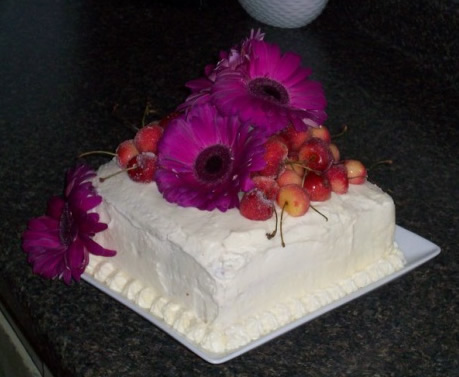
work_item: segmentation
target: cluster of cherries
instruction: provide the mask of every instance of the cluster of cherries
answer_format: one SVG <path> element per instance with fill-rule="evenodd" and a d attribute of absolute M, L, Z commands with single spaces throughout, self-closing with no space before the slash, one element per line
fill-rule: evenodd
<path fill-rule="evenodd" d="M 252 177 L 255 187 L 251 191 L 244 193 L 240 205 L 240 211 L 243 216 L 252 220 L 266 220 L 271 218 L 275 213 L 275 201 L 281 209 L 281 227 L 283 211 L 294 217 L 303 216 L 311 206 L 310 201 L 325 201 L 331 198 L 331 193 L 344 194 L 348 191 L 349 184 L 361 184 L 365 182 L 367 174 L 365 166 L 359 160 L 341 160 L 338 147 L 332 142 L 329 130 L 324 125 L 317 128 L 310 128 L 306 131 L 296 131 L 293 126 L 289 126 L 279 134 L 272 137 L 266 142 L 264 158 L 266 162 L 265 168 L 257 173 Z M 267 236 L 271 238 L 276 231 Z"/>
<path fill-rule="evenodd" d="M 338 147 L 333 143 L 329 130 L 324 126 L 310 128 L 306 131 L 298 131 L 291 125 L 278 134 L 269 138 L 265 145 L 264 157 L 266 164 L 263 170 L 257 172 L 251 177 L 255 187 L 242 195 L 239 210 L 242 215 L 251 220 L 264 221 L 276 216 L 276 229 L 266 236 L 273 238 L 277 231 L 277 215 L 275 203 L 281 208 L 280 231 L 283 245 L 282 226 L 282 218 L 284 211 L 294 217 L 303 216 L 310 208 L 315 209 L 310 201 L 325 201 L 330 199 L 332 193 L 345 194 L 348 190 L 350 184 L 361 184 L 366 181 L 367 169 L 359 160 L 341 160 Z M 119 144 L 115 153 L 98 151 L 85 153 L 79 157 L 94 153 L 103 153 L 115 156 L 121 170 L 115 174 L 125 171 L 133 181 L 145 183 L 153 182 L 157 165 L 157 146 L 165 128 L 179 113 L 173 112 L 157 122 L 150 123 L 139 129 L 133 139 L 126 140 Z M 100 178 L 102 182 L 112 176 Z"/>
<path fill-rule="evenodd" d="M 179 113 L 173 112 L 163 118 L 158 122 L 152 122 L 140 128 L 133 139 L 126 140 L 120 143 L 114 153 L 105 151 L 93 151 L 81 154 L 79 157 L 83 157 L 92 154 L 106 154 L 115 157 L 117 163 L 121 170 L 109 176 L 105 177 L 99 178 L 101 182 L 113 176 L 126 171 L 130 179 L 136 182 L 147 183 L 153 182 L 157 165 L 157 153 L 158 143 L 167 125 L 175 118 L 179 116 Z"/>

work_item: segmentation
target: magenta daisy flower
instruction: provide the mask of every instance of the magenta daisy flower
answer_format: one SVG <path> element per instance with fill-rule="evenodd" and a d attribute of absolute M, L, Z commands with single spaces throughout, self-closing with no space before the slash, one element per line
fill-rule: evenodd
<path fill-rule="evenodd" d="M 22 248 L 28 255 L 28 261 L 32 264 L 34 273 L 50 279 L 59 278 L 63 279 L 68 285 L 72 279 L 78 281 L 89 261 L 89 253 L 104 256 L 114 256 L 116 252 L 102 247 L 92 239 L 95 234 L 106 229 L 108 224 L 100 222 L 98 213 L 87 213 L 101 203 L 102 197 L 97 194 L 92 184 L 89 180 L 97 174 L 83 164 L 68 171 L 67 176 L 67 183 L 63 197 L 56 196 L 51 198 L 48 204 L 46 215 L 30 220 L 27 228 L 23 235 Z"/>
<path fill-rule="evenodd" d="M 323 123 L 326 118 L 325 112 L 326 100 L 320 83 L 308 79 L 311 73 L 310 69 L 301 67 L 301 56 L 290 52 L 282 54 L 278 46 L 257 40 L 252 40 L 246 63 L 240 65 L 235 69 L 225 69 L 217 72 L 215 82 L 212 86 L 210 96 L 212 101 L 224 115 L 239 115 L 243 121 L 251 121 L 269 135 L 273 134 L 291 124 L 298 130 L 306 130 L 309 124 L 318 125 Z"/>
<path fill-rule="evenodd" d="M 213 106 L 206 104 L 191 108 L 189 113 L 174 120 L 166 129 L 158 147 L 158 170 L 156 174 L 156 181 L 159 190 L 167 201 L 186 207 L 195 207 L 202 210 L 209 210 L 218 209 L 223 212 L 239 205 L 238 193 L 252 188 L 253 184 L 250 178 L 251 173 L 262 169 L 266 163 L 263 158 L 264 150 L 263 144 L 265 140 L 256 130 L 247 123 L 241 123 L 238 117 L 222 117 Z"/>
<path fill-rule="evenodd" d="M 189 81 L 184 85 L 191 90 L 191 93 L 183 104 L 179 105 L 177 109 L 179 111 L 187 110 L 192 106 L 202 104 L 208 101 L 212 85 L 215 81 L 217 73 L 225 69 L 234 70 L 247 61 L 252 41 L 257 40 L 261 41 L 264 37 L 264 33 L 259 30 L 257 31 L 251 30 L 249 37 L 244 40 L 239 46 L 232 47 L 229 52 L 225 51 L 221 51 L 219 55 L 220 59 L 216 65 L 210 64 L 206 66 L 204 70 L 205 76 L 200 78 Z"/>

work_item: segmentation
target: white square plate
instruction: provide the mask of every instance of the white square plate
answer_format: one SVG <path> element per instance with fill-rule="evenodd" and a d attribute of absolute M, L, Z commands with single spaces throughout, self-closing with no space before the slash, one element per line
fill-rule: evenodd
<path fill-rule="evenodd" d="M 181 334 L 168 326 L 168 325 L 148 311 L 140 307 L 133 302 L 86 274 L 83 274 L 83 279 L 131 309 L 161 329 L 200 357 L 212 364 L 218 364 L 226 362 L 263 344 L 299 326 L 304 324 L 321 315 L 353 300 L 407 273 L 433 258 L 440 253 L 440 247 L 425 239 L 401 227 L 396 227 L 395 239 L 406 259 L 406 265 L 400 270 L 354 292 L 316 310 L 256 340 L 245 345 L 238 349 L 221 354 L 217 354 L 204 350 L 191 342 Z"/>

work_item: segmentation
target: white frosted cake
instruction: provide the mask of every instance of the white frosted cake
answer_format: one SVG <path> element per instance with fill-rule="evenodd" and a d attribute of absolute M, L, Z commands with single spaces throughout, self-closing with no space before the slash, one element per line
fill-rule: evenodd
<path fill-rule="evenodd" d="M 278 46 L 265 42 L 263 33 L 253 31 L 240 44 L 220 53 L 218 63 L 205 66 L 205 76 L 186 83 L 192 93 L 176 110 L 160 120 L 146 124 L 145 116 L 153 112 L 147 108 L 139 128 L 133 138 L 121 142 L 114 153 L 97 151 L 82 153 L 80 158 L 99 152 L 116 157 L 96 172 L 82 163 L 68 170 L 63 195 L 50 198 L 46 214 L 30 221 L 23 235 L 23 247 L 35 273 L 49 279 L 61 279 L 69 285 L 85 273 L 131 301 L 205 351 L 221 354 L 237 349 L 273 331 L 394 272 L 404 266 L 404 256 L 394 243 L 395 210 L 392 198 L 367 180 L 367 170 L 360 160 L 342 159 L 334 137 L 324 124 L 326 100 L 320 83 L 309 79 L 312 70 L 301 66 L 301 56 L 291 52 L 283 54 Z"/>
<path fill-rule="evenodd" d="M 297 218 L 285 216 L 284 221 L 284 235 L 287 245 L 282 248 L 279 236 L 268 241 L 266 233 L 271 231 L 274 225 L 272 221 L 253 221 L 243 218 L 237 209 L 226 211 L 201 211 L 194 208 L 183 208 L 165 201 L 154 184 L 135 183 L 122 173 L 100 184 L 97 179 L 93 181 L 104 202 L 96 209 L 109 229 L 96 235 L 95 240 L 99 243 L 117 250 L 117 255 L 110 258 L 92 256 L 86 272 L 137 303 L 205 349 L 215 352 L 222 352 L 236 348 L 387 275 L 403 267 L 403 256 L 394 243 L 394 204 L 390 197 L 373 184 L 351 185 L 346 195 L 333 194 L 328 201 L 313 204 L 328 220 L 314 211 Z M 113 161 L 99 168 L 98 176 L 107 176 L 120 169 Z"/>

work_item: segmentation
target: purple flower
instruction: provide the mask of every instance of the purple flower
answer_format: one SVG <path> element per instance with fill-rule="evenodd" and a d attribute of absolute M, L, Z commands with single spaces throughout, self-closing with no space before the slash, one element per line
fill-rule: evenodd
<path fill-rule="evenodd" d="M 308 125 L 318 125 L 323 123 L 326 118 L 325 112 L 326 100 L 320 83 L 309 80 L 311 69 L 301 67 L 301 59 L 299 55 L 290 52 L 282 54 L 278 46 L 258 40 L 251 40 L 250 49 L 244 63 L 239 65 L 236 69 L 223 69 L 217 72 L 209 95 L 211 100 L 224 115 L 239 115 L 242 121 L 251 121 L 268 135 L 272 135 L 292 123 L 297 130 L 307 129 Z"/>
<path fill-rule="evenodd" d="M 86 166 L 81 165 L 67 171 L 67 183 L 63 197 L 56 196 L 51 198 L 48 204 L 46 215 L 30 220 L 28 226 L 23 235 L 22 248 L 28 255 L 28 261 L 33 265 L 33 272 L 49 279 L 62 278 L 68 285 L 72 279 L 79 281 L 81 275 L 84 271 L 89 261 L 89 253 L 104 256 L 114 256 L 116 252 L 102 247 L 91 239 L 95 234 L 106 229 L 108 224 L 99 222 L 99 215 L 95 213 L 87 213 L 101 203 L 102 197 L 97 194 L 92 184 L 89 180 L 97 174 Z"/>
<path fill-rule="evenodd" d="M 191 91 L 191 93 L 183 104 L 179 105 L 177 109 L 179 111 L 187 110 L 191 107 L 208 102 L 211 88 L 219 72 L 225 69 L 235 70 L 242 64 L 244 64 L 248 60 L 251 43 L 255 40 L 263 41 L 264 35 L 260 30 L 256 31 L 252 30 L 249 37 L 243 41 L 240 45 L 232 47 L 229 52 L 225 51 L 221 51 L 219 55 L 220 60 L 216 65 L 210 64 L 206 66 L 204 70 L 205 76 L 200 78 L 189 81 L 185 84 Z"/>
<path fill-rule="evenodd" d="M 238 192 L 252 189 L 253 183 L 250 178 L 251 173 L 262 169 L 265 164 L 263 157 L 265 139 L 252 127 L 247 123 L 241 123 L 238 117 L 225 117 L 220 115 L 214 107 L 208 104 L 193 107 L 188 113 L 172 121 L 165 131 L 158 147 L 158 170 L 156 174 L 156 182 L 160 191 L 166 200 L 184 207 L 195 207 L 202 210 L 212 210 L 216 208 L 223 212 L 239 205 Z"/>

